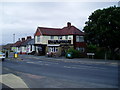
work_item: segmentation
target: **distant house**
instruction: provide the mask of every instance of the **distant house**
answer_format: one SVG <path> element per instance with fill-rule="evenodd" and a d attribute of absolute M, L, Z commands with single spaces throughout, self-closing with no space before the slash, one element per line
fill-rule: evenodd
<path fill-rule="evenodd" d="M 26 40 L 22 43 L 21 44 L 20 49 L 21 47 L 21 54 L 28 54 L 32 53 L 35 49 L 34 48 L 34 39 L 31 38 L 31 36 L 28 36 Z"/>
<path fill-rule="evenodd" d="M 80 31 L 79 29 L 72 25 L 70 24 L 72 23 L 68 22 L 66 27 L 60 28 L 50 28 L 42 27 L 38 27 L 34 35 L 35 43 L 35 49 L 36 53 L 40 55 L 44 55 L 48 52 L 55 52 L 59 55 L 65 55 L 66 50 L 68 50 L 68 48 L 74 48 L 81 51 L 82 52 L 84 52 L 84 50 L 86 46 L 85 42 L 84 41 L 84 32 Z"/>
<path fill-rule="evenodd" d="M 20 41 L 17 41 L 17 42 L 13 44 L 11 48 L 12 48 L 12 51 L 19 53 L 20 53 L 20 46 L 22 41 L 18 40 Z"/>
<path fill-rule="evenodd" d="M 34 41 L 34 39 L 31 39 L 27 44 L 26 48 L 27 46 L 27 54 L 34 54 L 35 50 Z"/>
<path fill-rule="evenodd" d="M 24 43 L 26 41 L 25 38 L 20 39 L 22 40 L 19 39 L 16 43 L 12 45 L 12 49 L 14 52 L 21 53 L 23 52 L 25 48 L 21 46 L 23 42 Z"/>
<path fill-rule="evenodd" d="M 5 44 L 7 45 L 3 45 L 2 48 L 3 50 L 7 50 L 11 51 L 11 48 L 13 44 Z"/>
<path fill-rule="evenodd" d="M 31 36 L 27 36 L 26 40 L 25 38 L 20 39 L 22 40 L 18 39 L 20 40 L 18 41 L 14 44 L 12 46 L 12 50 L 15 52 L 22 54 L 29 54 L 33 52 L 34 51 L 35 51 L 34 43 L 34 39 L 31 38 Z"/>

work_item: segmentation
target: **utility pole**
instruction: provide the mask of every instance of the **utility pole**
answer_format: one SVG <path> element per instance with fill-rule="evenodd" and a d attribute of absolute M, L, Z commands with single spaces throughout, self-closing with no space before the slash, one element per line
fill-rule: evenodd
<path fill-rule="evenodd" d="M 15 34 L 13 34 L 13 43 L 15 43 Z"/>

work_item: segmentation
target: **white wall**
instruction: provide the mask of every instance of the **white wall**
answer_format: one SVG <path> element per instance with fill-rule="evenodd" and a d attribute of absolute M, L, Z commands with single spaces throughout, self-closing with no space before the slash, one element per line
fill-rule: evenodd
<path fill-rule="evenodd" d="M 37 36 L 35 36 L 35 44 L 48 44 L 48 40 L 51 40 L 51 38 L 50 39 L 51 36 L 42 36 L 41 34 L 40 38 L 40 42 L 37 42 Z M 68 39 L 67 40 L 71 40 L 71 44 L 73 44 L 73 35 L 68 35 Z M 54 36 L 54 39 L 52 39 L 53 40 L 58 40 L 58 36 Z M 65 36 L 64 37 L 63 35 L 61 40 L 66 40 Z"/>

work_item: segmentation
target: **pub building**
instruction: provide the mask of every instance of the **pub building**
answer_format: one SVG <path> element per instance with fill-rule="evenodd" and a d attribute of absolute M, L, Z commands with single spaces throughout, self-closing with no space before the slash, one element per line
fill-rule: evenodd
<path fill-rule="evenodd" d="M 85 50 L 86 45 L 84 41 L 84 32 L 83 32 L 74 26 L 70 24 L 72 23 L 68 22 L 66 27 L 60 28 L 52 28 L 42 27 L 38 27 L 34 35 L 35 43 L 35 50 L 38 55 L 45 55 L 50 52 L 54 52 L 57 53 L 58 56 L 64 56 L 66 51 L 70 48 L 73 48 L 79 50 L 80 52 L 84 52 Z"/>

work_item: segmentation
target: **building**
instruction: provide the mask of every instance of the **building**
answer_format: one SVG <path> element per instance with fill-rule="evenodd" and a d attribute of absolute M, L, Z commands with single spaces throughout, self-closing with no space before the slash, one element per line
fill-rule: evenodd
<path fill-rule="evenodd" d="M 26 54 L 31 53 L 35 50 L 34 47 L 34 39 L 31 38 L 31 36 L 27 36 L 27 39 L 23 38 L 21 40 L 19 39 L 16 43 L 12 45 L 12 50 L 15 52 L 22 54 Z"/>
<path fill-rule="evenodd" d="M 60 28 L 50 28 L 42 27 L 38 27 L 34 35 L 35 43 L 35 50 L 38 55 L 44 55 L 48 52 L 56 52 L 59 56 L 64 55 L 65 55 L 65 52 L 70 48 L 72 48 L 80 50 L 82 52 L 84 52 L 84 47 L 85 49 L 86 45 L 84 41 L 84 33 L 74 26 L 70 24 L 72 23 L 68 22 L 66 27 Z"/>
<path fill-rule="evenodd" d="M 13 47 L 11 47 L 13 52 L 15 52 L 20 53 L 20 49 L 21 41 L 20 40 L 18 41 L 11 46 Z"/>
<path fill-rule="evenodd" d="M 34 46 L 34 39 L 31 38 L 31 36 L 28 36 L 26 40 L 24 40 L 26 41 L 22 43 L 20 47 L 21 47 L 21 54 L 30 54 L 34 52 L 35 51 Z"/>
<path fill-rule="evenodd" d="M 7 50 L 11 51 L 11 48 L 13 44 L 7 44 L 2 46 L 2 50 Z"/>

